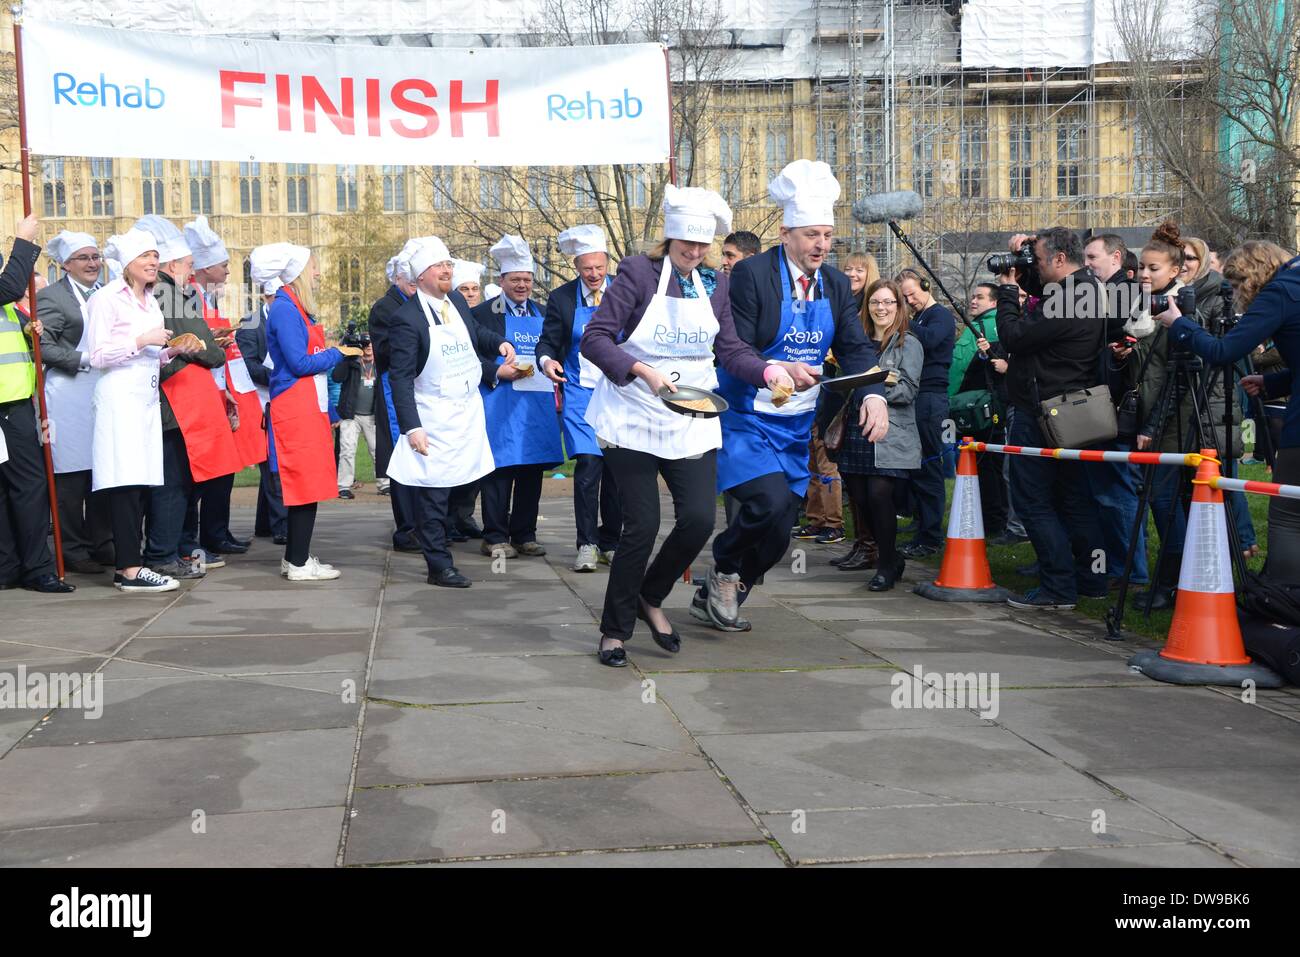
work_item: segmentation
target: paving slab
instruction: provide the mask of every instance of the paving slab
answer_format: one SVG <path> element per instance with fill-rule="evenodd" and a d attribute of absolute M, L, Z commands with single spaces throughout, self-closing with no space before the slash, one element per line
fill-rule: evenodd
<path fill-rule="evenodd" d="M 1271 768 L 1280 771 L 1300 765 L 1300 727 L 1294 722 L 1206 689 L 1153 683 L 1121 688 L 1024 690 L 1004 692 L 999 722 L 1033 743 L 1077 767 L 1092 771 L 1126 769 L 1146 773 L 1160 768 L 1213 769 Z"/>
<path fill-rule="evenodd" d="M 1234 868 L 1238 866 L 1229 858 L 1204 845 L 1193 843 L 1172 843 L 1136 846 L 1114 846 L 1045 851 L 1019 851 L 994 854 L 951 854 L 838 864 L 810 865 L 817 868 L 1105 868 Z"/>
<path fill-rule="evenodd" d="M 644 672 L 663 672 L 824 667 L 886 664 L 882 660 L 834 634 L 823 630 L 781 608 L 749 608 L 747 602 L 745 614 L 753 623 L 753 630 L 745 633 L 724 633 L 684 615 L 670 616 L 682 641 L 681 651 L 673 656 L 654 645 L 642 623 L 628 648 L 630 657 Z"/>
<path fill-rule="evenodd" d="M 700 735 L 699 744 L 755 810 L 786 811 L 801 808 L 861 807 L 924 802 L 1107 799 L 1114 795 L 1106 788 L 997 726 L 939 726 L 885 731 Z"/>
<path fill-rule="evenodd" d="M 190 817 L 195 808 L 213 814 L 241 811 L 343 806 L 356 734 L 354 729 L 318 730 L 118 742 L 79 746 L 18 748 L 7 754 L 0 765 L 0 831 L 47 825 Z"/>
<path fill-rule="evenodd" d="M 763 836 L 712 771 L 668 771 L 659 773 L 381 789 L 357 791 L 345 863 L 373 863 L 563 850 L 658 847 L 667 845 L 761 840 Z"/>
<path fill-rule="evenodd" d="M 304 585 L 294 592 L 254 591 L 210 593 L 192 592 L 150 625 L 142 634 L 148 637 L 220 635 L 295 635 L 370 631 L 374 624 L 374 602 L 356 602 L 354 591 L 349 589 L 331 590 L 329 581 Z"/>
<path fill-rule="evenodd" d="M 370 631 L 351 634 L 333 634 L 292 637 L 250 637 L 230 636 L 152 639 L 136 638 L 120 655 L 120 659 L 149 664 L 178 666 L 216 674 L 241 674 L 266 672 L 364 670 L 371 639 Z"/>
<path fill-rule="evenodd" d="M 511 704 L 464 706 L 434 709 L 372 705 L 367 712 L 358 770 L 358 786 L 645 771 L 706 769 L 707 765 L 696 746 L 662 706 L 643 703 L 638 697 L 601 695 Z"/>
<path fill-rule="evenodd" d="M 954 709 L 899 709 L 892 706 L 891 670 L 875 668 L 849 668 L 790 672 L 733 672 L 662 674 L 656 677 L 658 692 L 688 729 L 697 734 L 713 732 L 791 732 L 879 730 L 909 727 L 975 726 L 983 720 L 970 711 Z"/>
<path fill-rule="evenodd" d="M 375 659 L 408 662 L 431 662 L 450 655 L 484 656 L 573 655 L 593 656 L 596 645 L 596 627 L 567 624 L 541 624 L 522 623 L 497 625 L 437 625 L 409 628 L 383 627 L 378 637 Z"/>
<path fill-rule="evenodd" d="M 848 811 L 808 812 L 801 822 L 793 814 L 764 815 L 762 819 L 782 846 L 796 862 L 942 853 L 1086 848 L 1130 844 L 1159 844 L 1187 841 L 1188 837 L 1131 802 L 1113 801 L 1075 802 L 1020 807 L 997 804 L 927 804 Z M 1107 832 L 1094 834 L 1091 815 L 1098 809 L 1106 812 Z"/>
<path fill-rule="evenodd" d="M 191 817 L 59 826 L 0 831 L 0 867 L 197 867 L 332 867 L 335 863 L 344 807 L 205 815 L 200 822 Z"/>
<path fill-rule="evenodd" d="M 48 747 L 117 741 L 133 741 L 258 732 L 355 727 L 358 704 L 346 704 L 339 697 L 227 678 L 195 676 L 159 679 L 127 679 L 104 683 L 102 713 L 97 719 L 80 710 L 60 709 L 45 724 L 41 737 L 24 742 L 24 747 Z"/>
<path fill-rule="evenodd" d="M 562 855 L 529 856 L 477 861 L 464 861 L 410 865 L 415 867 L 496 868 L 555 868 L 576 869 L 597 868 L 601 869 L 666 868 L 784 868 L 784 864 L 768 844 L 644 851 L 591 852 Z"/>

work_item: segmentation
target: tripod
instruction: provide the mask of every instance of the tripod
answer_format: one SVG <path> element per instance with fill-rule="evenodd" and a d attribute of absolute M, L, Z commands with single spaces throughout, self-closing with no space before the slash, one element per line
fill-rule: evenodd
<path fill-rule="evenodd" d="M 1226 461 L 1231 461 L 1232 393 L 1236 387 L 1235 372 L 1229 365 L 1207 370 L 1199 358 L 1175 346 L 1166 334 L 1167 361 L 1170 367 L 1154 405 L 1159 426 L 1151 444 L 1156 451 L 1161 447 L 1171 419 L 1177 423 L 1177 445 L 1181 452 L 1197 452 L 1205 448 L 1218 449 L 1217 432 L 1209 407 L 1208 396 L 1214 393 L 1216 383 L 1222 381 L 1224 388 L 1224 417 Z M 1143 475 L 1143 487 L 1133 522 L 1116 604 L 1106 613 L 1107 639 L 1120 640 L 1129 584 L 1128 577 L 1145 523 L 1158 465 L 1146 465 Z M 1172 506 L 1159 531 L 1161 545 L 1155 567 L 1151 573 L 1143 614 L 1149 617 L 1169 555 L 1169 535 L 1177 515 L 1188 512 L 1192 490 L 1192 471 L 1181 469 Z M 1244 581 L 1247 570 L 1235 523 L 1228 520 L 1227 529 L 1232 559 L 1239 579 Z M 1185 436 L 1179 413 L 1187 399 L 1192 407 Z"/>

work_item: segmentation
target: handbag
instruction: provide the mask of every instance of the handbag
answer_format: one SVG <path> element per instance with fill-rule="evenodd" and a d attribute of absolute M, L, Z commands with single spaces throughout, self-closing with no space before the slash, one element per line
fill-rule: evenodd
<path fill-rule="evenodd" d="M 1088 388 L 1064 393 L 1046 400 L 1041 400 L 1036 374 L 1033 380 L 1034 395 L 1040 409 L 1039 422 L 1044 435 L 1054 448 L 1066 448 L 1075 449 L 1113 440 L 1118 436 L 1116 409 L 1109 387 L 1103 384 Z M 1102 321 L 1098 346 L 1098 356 L 1105 343 L 1106 324 Z"/>
<path fill-rule="evenodd" d="M 850 403 L 846 402 L 827 425 L 823 438 L 823 443 L 828 452 L 839 452 L 842 448 L 845 435 L 845 425 L 844 420 L 845 412 Z"/>
<path fill-rule="evenodd" d="M 949 399 L 950 414 L 959 435 L 981 439 L 985 438 L 1005 422 L 1000 402 L 992 391 L 987 389 L 976 389 L 957 393 Z"/>

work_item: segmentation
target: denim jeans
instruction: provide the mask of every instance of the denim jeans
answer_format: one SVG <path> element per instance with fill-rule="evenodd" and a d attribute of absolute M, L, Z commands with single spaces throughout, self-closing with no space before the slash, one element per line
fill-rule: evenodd
<path fill-rule="evenodd" d="M 1089 593 L 1103 593 L 1106 588 L 1106 576 L 1092 571 L 1095 553 L 1104 547 L 1097 505 L 1089 497 L 1082 463 L 1029 456 L 1011 456 L 1011 489 L 1018 513 L 1038 557 L 1041 590 L 1045 596 L 1065 602 L 1076 602 L 1080 585 Z M 1012 420 L 1008 444 L 1035 447 L 1050 447 L 1033 415 L 1019 412 Z"/>
<path fill-rule="evenodd" d="M 1123 576 L 1133 522 L 1137 513 L 1139 467 L 1131 464 L 1105 463 L 1084 463 L 1084 473 L 1088 488 L 1099 509 L 1099 517 L 1106 554 L 1107 575 L 1111 578 L 1119 578 Z M 1138 531 L 1138 543 L 1134 555 L 1132 568 L 1128 570 L 1128 580 L 1135 585 L 1146 585 L 1149 579 L 1144 522 Z M 1102 447 L 1107 450 L 1130 451 L 1129 445 L 1121 442 L 1111 442 Z"/>
<path fill-rule="evenodd" d="M 943 523 L 945 501 L 943 424 L 949 413 L 948 395 L 944 392 L 918 392 L 915 403 L 916 426 L 921 440 L 922 462 L 920 469 L 913 472 L 912 489 L 917 512 L 917 528 L 912 540 L 914 544 L 938 547 L 943 545 L 945 538 Z"/>

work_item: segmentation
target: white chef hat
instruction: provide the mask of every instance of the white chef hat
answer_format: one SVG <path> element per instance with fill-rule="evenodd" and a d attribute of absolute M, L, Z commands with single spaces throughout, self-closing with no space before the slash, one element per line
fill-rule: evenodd
<path fill-rule="evenodd" d="M 173 223 L 161 216 L 154 214 L 149 214 L 138 219 L 132 228 L 145 229 L 153 235 L 158 244 L 157 248 L 160 255 L 160 263 L 166 263 L 189 256 L 192 252 L 180 230 Z"/>
<path fill-rule="evenodd" d="M 664 234 L 666 238 L 710 243 L 717 234 L 726 234 L 731 228 L 732 214 L 728 205 L 716 192 L 698 187 L 680 188 L 668 183 L 666 187 L 662 206 L 664 214 Z"/>
<path fill-rule="evenodd" d="M 64 229 L 57 235 L 50 240 L 45 249 L 46 254 L 61 264 L 66 263 L 69 258 L 81 249 L 90 248 L 98 249 L 98 243 L 92 235 Z"/>
<path fill-rule="evenodd" d="M 583 224 L 568 229 L 559 234 L 557 241 L 557 248 L 562 255 L 575 257 L 595 252 L 608 252 L 605 233 L 600 226 L 593 224 Z"/>
<path fill-rule="evenodd" d="M 147 230 L 133 227 L 124 233 L 110 236 L 104 247 L 104 256 L 109 266 L 110 274 L 120 275 L 124 270 L 125 266 L 144 253 L 151 251 L 158 251 L 158 244 L 153 234 Z"/>
<path fill-rule="evenodd" d="M 407 241 L 399 252 L 387 262 L 386 273 L 390 282 L 401 280 L 413 283 L 414 279 L 410 269 L 410 259 L 419 247 L 420 240 L 412 238 Z"/>
<path fill-rule="evenodd" d="M 526 242 L 519 235 L 507 234 L 502 237 L 489 251 L 498 264 L 500 272 L 504 274 L 514 272 L 533 272 L 535 267 L 532 255 Z"/>
<path fill-rule="evenodd" d="M 502 291 L 501 287 L 495 283 L 488 283 L 483 290 L 483 297 L 486 302 L 494 299 L 501 295 Z"/>
<path fill-rule="evenodd" d="M 437 236 L 430 236 L 417 239 L 418 245 L 409 260 L 409 267 L 412 277 L 417 279 L 431 266 L 438 263 L 455 261 L 449 249 L 443 241 Z"/>
<path fill-rule="evenodd" d="M 210 228 L 206 216 L 201 215 L 184 227 L 184 237 L 194 256 L 194 268 L 201 269 L 229 261 L 230 257 L 220 237 Z"/>
<path fill-rule="evenodd" d="M 799 159 L 787 165 L 769 184 L 769 194 L 774 202 L 784 207 L 783 226 L 790 228 L 819 225 L 835 225 L 834 205 L 841 195 L 841 188 L 829 165 L 824 162 Z"/>
<path fill-rule="evenodd" d="M 309 248 L 285 242 L 279 242 L 256 247 L 249 255 L 251 279 L 260 286 L 266 294 L 272 294 L 284 285 L 295 280 L 305 269 L 312 254 Z"/>
<path fill-rule="evenodd" d="M 452 289 L 458 289 L 463 284 L 472 282 L 476 283 L 480 281 L 485 268 L 481 263 L 457 259 L 454 263 L 452 282 Z"/>

